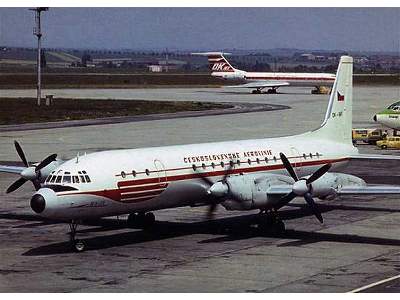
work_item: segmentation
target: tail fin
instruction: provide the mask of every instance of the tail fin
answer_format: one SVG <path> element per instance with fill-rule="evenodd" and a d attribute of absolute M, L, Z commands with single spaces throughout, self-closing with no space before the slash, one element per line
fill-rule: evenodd
<path fill-rule="evenodd" d="M 235 68 L 233 68 L 231 64 L 228 62 L 224 56 L 224 54 L 228 54 L 230 53 L 214 52 L 206 52 L 202 53 L 192 53 L 192 55 L 197 55 L 208 56 L 209 68 L 212 72 L 235 72 Z"/>
<path fill-rule="evenodd" d="M 348 56 L 342 56 L 340 60 L 335 81 L 331 93 L 329 102 L 324 121 L 319 128 L 313 131 L 313 135 L 322 138 L 333 140 L 337 142 L 347 143 L 352 143 L 352 100 L 353 96 L 352 91 L 353 83 L 352 85 L 353 73 L 353 58 Z"/>

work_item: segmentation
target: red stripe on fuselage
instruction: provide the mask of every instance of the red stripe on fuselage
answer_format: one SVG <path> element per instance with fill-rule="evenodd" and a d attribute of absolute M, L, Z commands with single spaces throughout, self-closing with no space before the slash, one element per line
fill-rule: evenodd
<path fill-rule="evenodd" d="M 115 201 L 121 201 L 121 193 L 134 189 L 134 191 L 146 190 L 149 186 L 159 188 L 164 184 L 159 184 L 159 177 L 154 178 L 142 179 L 119 182 L 116 184 L 121 188 L 117 189 L 96 191 L 78 192 L 67 193 L 65 192 L 56 194 L 58 195 L 92 195 L 105 197 Z M 229 174 L 249 173 L 273 170 L 284 169 L 282 163 L 270 166 L 261 166 L 228 170 L 199 173 L 194 173 L 171 176 L 167 178 L 170 183 L 184 180 L 197 179 L 195 178 L 222 176 L 228 173 Z M 332 160 L 306 161 L 302 162 L 292 163 L 295 167 L 314 166 L 322 164 L 342 162 L 350 159 L 348 158 L 343 158 Z M 146 201 L 155 197 L 156 196 L 148 196 L 151 198 L 137 199 L 137 201 L 133 199 L 129 201 L 123 201 L 124 203 L 133 202 L 139 202 Z M 140 186 L 135 185 L 150 184 L 152 183 L 157 183 L 156 185 Z M 190 166 L 186 169 L 192 169 Z M 167 172 L 170 170 L 164 170 Z"/>

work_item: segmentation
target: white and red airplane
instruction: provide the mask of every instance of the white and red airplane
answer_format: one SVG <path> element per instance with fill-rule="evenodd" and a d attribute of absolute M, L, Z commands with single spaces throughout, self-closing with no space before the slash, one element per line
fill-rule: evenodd
<path fill-rule="evenodd" d="M 234 68 L 223 55 L 229 53 L 215 52 L 205 52 L 203 53 L 192 53 L 192 55 L 208 56 L 209 68 L 212 71 L 211 76 L 225 80 L 245 82 L 245 84 L 229 86 L 231 88 L 246 88 L 253 89 L 252 93 L 257 94 L 261 94 L 263 89 L 268 88 L 267 93 L 276 93 L 278 88 L 284 86 L 289 86 L 316 87 L 316 92 L 322 92 L 324 87 L 331 87 L 335 80 L 335 74 L 323 73 L 294 73 L 272 72 L 248 72 Z"/>
<path fill-rule="evenodd" d="M 146 227 L 156 220 L 152 211 L 176 207 L 208 205 L 210 215 L 219 204 L 229 210 L 260 210 L 260 228 L 274 232 L 284 231 L 284 225 L 275 212 L 297 197 L 303 197 L 319 221 L 324 221 L 313 198 L 328 199 L 347 194 L 399 194 L 399 186 L 367 186 L 364 180 L 348 174 L 329 172 L 345 164 L 351 159 L 361 158 L 376 159 L 400 158 L 381 155 L 361 155 L 352 143 L 352 57 L 343 56 L 340 61 L 335 82 L 324 120 L 320 127 L 312 131 L 292 136 L 221 142 L 98 152 L 80 156 L 64 162 L 51 155 L 37 165 L 29 166 L 22 150 L 16 141 L 16 149 L 26 167 L 0 166 L 0 171 L 20 174 L 21 178 L 11 185 L 6 192 L 12 192 L 28 180 L 33 182 L 37 190 L 30 200 L 31 209 L 40 216 L 69 222 L 71 230 L 71 242 L 77 252 L 86 248 L 83 242 L 75 239 L 78 221 L 94 218 L 129 214 L 128 224 L 137 227 Z"/>

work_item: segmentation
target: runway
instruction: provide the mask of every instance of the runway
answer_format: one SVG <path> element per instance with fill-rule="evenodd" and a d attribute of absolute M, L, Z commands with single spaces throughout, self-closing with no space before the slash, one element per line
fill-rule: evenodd
<path fill-rule="evenodd" d="M 156 212 L 157 224 L 150 232 L 125 228 L 124 218 L 109 218 L 81 226 L 79 236 L 87 241 L 88 251 L 77 254 L 68 251 L 68 225 L 41 220 L 30 211 L 29 202 L 33 190 L 29 183 L 16 192 L 8 195 L 3 192 L 17 177 L 0 173 L 0 224 L 1 244 L 0 291 L 5 292 L 247 292 L 347 292 L 398 275 L 400 271 L 400 205 L 398 197 L 351 196 L 319 203 L 325 222 L 322 226 L 303 205 L 303 199 L 297 199 L 293 205 L 282 210 L 281 215 L 288 229 L 285 235 L 275 237 L 262 234 L 253 224 L 256 212 L 228 212 L 219 207 L 215 221 L 205 220 L 206 207 L 170 209 Z M 231 102 L 247 101 L 291 106 L 287 110 L 228 115 L 146 121 L 107 125 L 4 132 L 0 134 L 0 161 L 12 162 L 18 159 L 12 144 L 13 139 L 20 140 L 30 161 L 40 160 L 48 154 L 55 152 L 64 157 L 72 157 L 78 153 L 110 149 L 287 135 L 302 132 L 317 127 L 323 118 L 328 99 L 328 95 L 307 95 L 304 90 L 295 90 L 292 94 L 278 95 L 252 95 L 241 93 L 229 97 Z M 374 126 L 371 113 L 394 102 L 399 95 L 398 87 L 356 87 L 354 94 L 354 126 L 363 125 Z M 364 178 L 370 183 L 400 183 L 400 167 L 390 162 L 371 163 L 353 162 L 344 171 Z M 186 100 L 192 100 L 196 94 L 208 95 L 204 101 L 224 101 L 219 89 L 214 94 L 208 89 L 191 92 L 184 90 Z M 362 291 L 398 291 L 398 281 L 394 280 Z M 370 146 L 359 146 L 362 153 L 389 153 Z M 388 151 L 398 156 L 400 151 Z M 141 95 L 130 96 L 138 100 Z"/>

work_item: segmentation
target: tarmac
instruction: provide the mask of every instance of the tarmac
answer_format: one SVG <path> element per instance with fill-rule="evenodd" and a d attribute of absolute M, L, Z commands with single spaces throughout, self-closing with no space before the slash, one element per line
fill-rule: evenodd
<path fill-rule="evenodd" d="M 206 220 L 206 207 L 169 209 L 155 212 L 157 220 L 155 227 L 148 231 L 134 230 L 125 227 L 126 216 L 108 218 L 79 227 L 79 237 L 87 242 L 88 250 L 82 253 L 72 253 L 68 247 L 68 225 L 41 219 L 30 210 L 29 202 L 33 189 L 29 182 L 13 194 L 5 194 L 5 189 L 19 177 L 0 173 L 0 258 L 0 292 L 347 292 L 351 291 L 370 292 L 399 292 L 400 286 L 398 276 L 400 269 L 400 204 L 397 196 L 350 196 L 328 201 L 318 201 L 325 221 L 322 226 L 307 209 L 300 198 L 280 212 L 288 231 L 280 236 L 267 236 L 253 226 L 257 212 L 228 212 L 220 207 L 214 220 Z M 323 118 L 328 99 L 328 95 L 308 95 L 304 89 L 286 89 L 284 95 L 253 95 L 242 92 L 227 93 L 222 89 L 186 89 L 178 90 L 158 89 L 149 91 L 148 101 L 164 94 L 166 100 L 175 93 L 178 99 L 199 101 L 199 93 L 207 101 L 244 102 L 286 105 L 292 109 L 192 118 L 179 118 L 90 126 L 0 132 L 0 160 L 11 164 L 18 160 L 12 142 L 15 138 L 20 141 L 30 161 L 40 160 L 51 152 L 70 158 L 78 153 L 111 149 L 288 135 L 316 128 Z M 364 126 L 373 127 L 372 114 L 399 99 L 399 88 L 388 86 L 356 86 L 354 93 L 354 127 Z M 389 161 L 374 163 L 360 161 L 351 163 L 342 171 L 365 178 L 368 183 L 400 184 L 400 167 Z M 377 150 L 374 146 L 359 145 L 360 152 L 400 155 L 400 151 Z M 142 90 L 129 90 L 132 100 L 144 97 Z M 116 99 L 120 97 L 111 91 L 106 92 Z"/>

